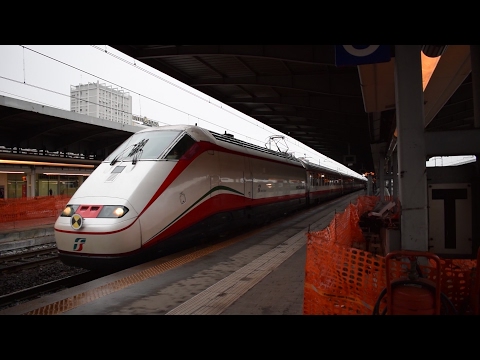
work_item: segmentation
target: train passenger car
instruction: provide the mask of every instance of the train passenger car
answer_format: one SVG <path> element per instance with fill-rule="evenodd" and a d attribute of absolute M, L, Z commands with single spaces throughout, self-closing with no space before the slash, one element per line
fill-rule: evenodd
<path fill-rule="evenodd" d="M 349 176 L 345 174 L 320 165 L 315 164 L 303 159 L 299 159 L 304 163 L 307 179 L 308 200 L 310 204 L 315 204 L 347 194 L 365 188 L 366 181 L 355 177 Z"/>

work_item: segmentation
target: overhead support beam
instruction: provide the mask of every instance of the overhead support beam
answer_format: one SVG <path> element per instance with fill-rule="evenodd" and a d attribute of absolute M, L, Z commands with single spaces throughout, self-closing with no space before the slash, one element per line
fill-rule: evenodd
<path fill-rule="evenodd" d="M 364 104 L 365 112 L 369 113 L 380 112 L 395 109 L 395 92 L 394 69 L 395 59 L 393 58 L 388 62 L 362 65 L 358 66 L 358 70 L 361 88 Z"/>
<path fill-rule="evenodd" d="M 246 114 L 253 117 L 259 116 L 282 117 L 290 117 L 301 118 L 316 119 L 320 120 L 326 124 L 330 123 L 343 125 L 348 124 L 351 126 L 355 126 L 364 127 L 361 121 L 365 119 L 367 115 L 361 114 L 350 115 L 346 114 L 335 114 L 331 112 L 321 110 L 313 109 L 307 109 L 309 110 L 295 108 L 291 110 L 277 110 L 269 112 L 262 110 L 253 110 Z M 343 115 L 343 120 L 338 118 Z"/>
<path fill-rule="evenodd" d="M 277 59 L 292 61 L 329 65 L 334 64 L 335 58 L 334 47 L 330 45 L 142 45 L 133 47 L 128 45 L 108 45 L 138 60 L 144 61 L 150 59 L 159 59 L 168 58 L 174 56 L 197 56 L 212 55 L 233 56 L 246 56 Z"/>
<path fill-rule="evenodd" d="M 473 155 L 479 152 L 480 136 L 480 129 L 475 129 L 471 130 L 446 131 L 438 132 L 425 132 L 425 142 L 427 159 L 434 156 L 450 156 Z"/>
<path fill-rule="evenodd" d="M 471 72 L 470 45 L 449 45 L 445 52 L 444 52 L 437 65 L 424 92 L 424 102 L 425 126 L 426 128 Z"/>
<path fill-rule="evenodd" d="M 356 86 L 352 86 L 356 80 L 356 74 L 347 73 L 343 74 L 331 74 L 327 72 L 321 74 L 291 75 L 254 75 L 230 77 L 204 77 L 197 79 L 191 79 L 188 83 L 189 86 L 200 89 L 204 87 L 226 85 L 247 86 L 251 85 L 276 87 L 281 88 L 308 91 L 314 94 L 333 96 L 341 96 L 357 98 L 361 98 L 360 90 Z"/>
<path fill-rule="evenodd" d="M 262 104 L 275 106 L 280 105 L 285 105 L 308 109 L 309 108 L 318 110 L 329 111 L 336 113 L 343 113 L 351 115 L 357 115 L 363 111 L 363 103 L 356 98 L 348 97 L 344 97 L 340 98 L 326 95 L 314 95 L 310 94 L 307 96 L 284 96 L 268 97 L 254 96 L 250 95 L 250 97 L 230 97 L 225 99 L 224 103 L 231 106 L 238 104 Z"/>

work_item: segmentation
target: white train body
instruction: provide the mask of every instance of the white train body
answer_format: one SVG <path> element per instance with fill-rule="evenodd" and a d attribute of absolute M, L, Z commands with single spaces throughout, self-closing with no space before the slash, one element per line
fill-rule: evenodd
<path fill-rule="evenodd" d="M 279 153 L 237 140 L 227 135 L 216 134 L 196 126 L 180 125 L 145 129 L 134 134 L 93 171 L 72 197 L 67 207 L 55 223 L 55 238 L 60 257 L 65 264 L 93 269 L 124 265 L 157 257 L 165 252 L 192 245 L 208 236 L 217 235 L 255 224 L 260 224 L 294 210 L 305 207 L 311 202 L 317 202 L 363 188 L 363 182 L 357 179 L 354 186 L 345 189 L 344 183 L 354 179 L 341 177 L 330 170 L 309 164 L 284 153 Z"/>

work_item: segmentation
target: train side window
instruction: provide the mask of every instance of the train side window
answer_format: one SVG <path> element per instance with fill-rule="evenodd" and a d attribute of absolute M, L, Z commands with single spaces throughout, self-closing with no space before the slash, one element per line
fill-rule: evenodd
<path fill-rule="evenodd" d="M 189 135 L 184 135 L 171 150 L 167 155 L 166 158 L 169 159 L 180 159 L 190 148 L 195 142 Z"/>

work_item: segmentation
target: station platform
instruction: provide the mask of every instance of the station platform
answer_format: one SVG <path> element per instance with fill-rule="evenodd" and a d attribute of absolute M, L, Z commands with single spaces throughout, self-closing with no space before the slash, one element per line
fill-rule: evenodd
<path fill-rule="evenodd" d="M 39 245 L 54 242 L 54 222 L 35 226 L 18 226 L 15 228 L 0 230 L 0 251 L 14 250 L 20 248 Z"/>
<path fill-rule="evenodd" d="M 196 315 L 303 315 L 304 288 L 307 232 L 325 229 L 337 212 L 343 211 L 350 202 L 354 203 L 359 195 L 354 193 L 304 211 L 294 216 L 279 220 L 266 226 L 218 243 L 201 248 L 197 247 L 124 270 L 87 283 L 2 310 L 0 315 Z"/>

